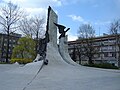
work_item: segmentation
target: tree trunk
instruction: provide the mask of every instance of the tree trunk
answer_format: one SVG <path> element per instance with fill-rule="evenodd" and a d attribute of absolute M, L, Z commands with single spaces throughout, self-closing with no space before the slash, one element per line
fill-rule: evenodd
<path fill-rule="evenodd" d="M 22 60 L 24 57 L 24 51 L 22 51 L 21 54 Z"/>
<path fill-rule="evenodd" d="M 89 65 L 93 64 L 92 57 L 89 57 L 88 63 Z"/>
<path fill-rule="evenodd" d="M 75 45 L 72 53 L 72 60 L 76 62 L 76 52 Z"/>
<path fill-rule="evenodd" d="M 118 56 L 118 67 L 120 67 L 120 46 L 117 47 L 119 47 Z"/>
<path fill-rule="evenodd" d="M 38 45 L 39 47 L 38 43 L 39 44 L 38 36 L 38 32 L 37 30 L 36 39 L 36 43 L 35 50 L 37 55 L 38 51 Z"/>
<path fill-rule="evenodd" d="M 81 55 L 79 55 L 79 64 L 81 64 Z"/>

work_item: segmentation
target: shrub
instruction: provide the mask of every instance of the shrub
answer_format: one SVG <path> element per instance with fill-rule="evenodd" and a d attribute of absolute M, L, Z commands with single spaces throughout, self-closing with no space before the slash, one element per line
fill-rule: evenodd
<path fill-rule="evenodd" d="M 112 69 L 118 69 L 118 67 L 116 66 L 111 65 L 113 64 L 107 63 L 101 63 L 99 64 L 92 64 L 88 65 L 90 64 L 86 64 L 83 66 L 95 67 L 99 68 Z"/>
<path fill-rule="evenodd" d="M 13 60 L 12 58 L 10 62 L 13 63 L 18 62 L 20 64 L 26 64 L 32 62 L 32 59 L 27 58 L 21 59 L 23 58 L 13 58 Z"/>
<path fill-rule="evenodd" d="M 4 62 L 0 62 L 0 64 L 9 64 L 5 62 Z"/>

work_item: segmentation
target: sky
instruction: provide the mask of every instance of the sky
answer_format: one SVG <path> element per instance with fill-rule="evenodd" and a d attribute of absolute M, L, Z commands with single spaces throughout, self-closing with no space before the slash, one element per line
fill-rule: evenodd
<path fill-rule="evenodd" d="M 70 27 L 70 29 L 67 34 L 68 34 L 68 39 L 69 41 L 76 40 L 78 35 L 78 32 L 77 34 L 80 25 L 83 24 L 91 24 L 95 30 L 96 34 L 96 36 L 103 35 L 103 33 L 107 33 L 108 35 L 109 31 L 110 23 L 120 18 L 120 0 L 11 0 L 11 2 L 12 2 L 18 5 L 31 15 L 41 15 L 42 17 L 46 16 L 47 12 L 48 5 L 49 7 L 50 5 L 57 14 L 58 16 L 58 23 L 59 23 L 66 26 L 66 27 Z M 8 2 L 9 2 L 9 0 L 0 0 L 0 4 L 2 4 Z"/>

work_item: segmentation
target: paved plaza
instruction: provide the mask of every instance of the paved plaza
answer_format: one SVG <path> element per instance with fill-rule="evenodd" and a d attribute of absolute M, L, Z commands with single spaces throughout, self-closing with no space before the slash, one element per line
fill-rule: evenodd
<path fill-rule="evenodd" d="M 118 70 L 110 70 L 102 69 L 92 68 L 81 66 L 75 66 L 62 64 L 62 65 L 48 65 L 43 67 L 41 71 L 37 74 L 37 73 L 39 69 L 42 64 L 42 62 L 38 61 L 40 62 L 36 62 L 28 64 L 24 66 L 19 65 L 15 64 L 10 65 L 6 64 L 5 65 L 1 64 L 0 67 L 0 90 L 120 90 L 120 71 Z"/>

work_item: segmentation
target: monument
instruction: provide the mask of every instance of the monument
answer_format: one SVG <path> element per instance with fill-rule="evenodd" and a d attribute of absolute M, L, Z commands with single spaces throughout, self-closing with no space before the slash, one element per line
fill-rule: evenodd
<path fill-rule="evenodd" d="M 68 49 L 67 42 L 66 33 L 69 29 L 70 31 L 70 28 L 68 28 L 65 30 L 66 27 L 57 23 L 58 22 L 58 18 L 57 14 L 53 11 L 51 7 L 49 5 L 48 12 L 46 29 L 45 38 L 43 39 L 41 39 L 39 46 L 39 51 L 35 60 L 33 61 L 39 61 L 43 59 L 44 60 L 44 64 L 53 65 L 54 63 L 55 65 L 70 64 L 74 65 L 76 64 L 70 57 L 68 53 Z M 57 27 L 59 31 L 59 32 L 61 35 L 59 37 L 59 46 L 58 48 L 57 41 Z M 49 60 L 49 64 L 48 63 Z"/>
<path fill-rule="evenodd" d="M 53 24 L 58 22 L 58 18 L 57 14 L 53 11 L 51 7 L 49 5 L 48 12 L 48 18 L 47 22 L 48 20 L 47 24 L 48 28 L 49 40 L 50 40 L 48 44 L 47 45 L 46 59 L 50 60 L 49 61 L 49 64 L 47 65 L 60 65 L 65 64 L 66 66 L 66 63 L 61 56 L 58 50 L 57 37 L 57 28 L 55 24 Z"/>

